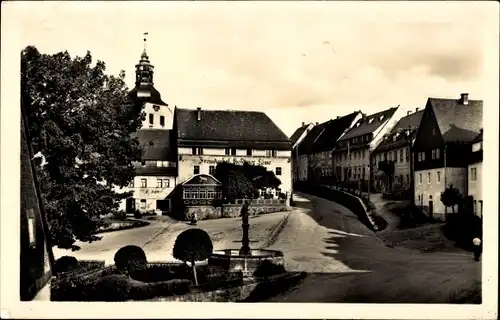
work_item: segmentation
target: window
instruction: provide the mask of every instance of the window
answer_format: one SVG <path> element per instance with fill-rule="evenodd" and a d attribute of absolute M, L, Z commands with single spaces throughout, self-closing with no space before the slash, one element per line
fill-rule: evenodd
<path fill-rule="evenodd" d="M 231 151 L 231 155 L 234 155 L 232 156 L 236 155 L 236 148 L 231 148 L 230 151 Z"/>
<path fill-rule="evenodd" d="M 163 161 L 162 163 L 163 167 L 169 167 L 170 165 L 171 164 L 167 161 Z"/>
<path fill-rule="evenodd" d="M 232 149 L 228 148 L 225 148 L 225 153 L 226 155 L 230 155 L 230 150 Z"/>
<path fill-rule="evenodd" d="M 209 173 L 210 175 L 214 175 L 215 173 L 215 166 L 209 166 Z"/>
<path fill-rule="evenodd" d="M 421 162 L 422 160 L 422 156 L 421 152 L 418 152 L 418 162 Z"/>
<path fill-rule="evenodd" d="M 409 150 L 407 147 L 405 150 L 405 155 L 406 161 L 409 161 Z"/>
<path fill-rule="evenodd" d="M 410 183 L 410 176 L 408 173 L 406 177 L 407 183 Z"/>
<path fill-rule="evenodd" d="M 154 115 L 153 114 L 149 114 L 149 123 L 152 124 L 154 123 Z"/>
<path fill-rule="evenodd" d="M 440 157 L 440 149 L 438 149 L 440 148 L 436 149 L 436 159 L 439 159 Z"/>
<path fill-rule="evenodd" d="M 199 199 L 207 199 L 207 193 L 205 189 L 200 189 L 199 192 Z"/>
<path fill-rule="evenodd" d="M 216 191 L 215 196 L 216 199 L 218 199 L 222 198 L 222 194 L 221 191 Z"/>
<path fill-rule="evenodd" d="M 280 167 L 276 167 L 276 175 L 281 175 L 282 173 L 282 168 Z"/>
<path fill-rule="evenodd" d="M 437 171 L 437 182 L 440 182 L 441 178 L 440 180 L 440 171 Z"/>
<path fill-rule="evenodd" d="M 146 209 L 146 199 L 141 199 L 140 204 L 140 208 L 142 209 Z"/>
<path fill-rule="evenodd" d="M 266 156 L 269 157 L 276 157 L 277 155 L 277 151 L 275 150 L 266 150 Z"/>
<path fill-rule="evenodd" d="M 141 166 L 145 166 L 146 164 L 146 162 L 145 161 L 141 161 Z"/>
<path fill-rule="evenodd" d="M 141 179 L 141 186 L 142 188 L 146 188 L 147 186 L 147 179 Z"/>
<path fill-rule="evenodd" d="M 249 156 L 252 156 L 252 149 L 247 149 L 246 153 L 248 157 Z"/>
<path fill-rule="evenodd" d="M 203 148 L 197 148 L 193 147 L 192 150 L 192 155 L 203 155 Z"/>
<path fill-rule="evenodd" d="M 400 162 L 403 162 L 403 149 L 401 149 L 400 152 Z"/>
<path fill-rule="evenodd" d="M 134 179 L 132 179 L 129 184 L 128 187 L 130 188 L 134 188 Z"/>
<path fill-rule="evenodd" d="M 170 186 L 170 179 L 163 179 L 163 188 L 169 188 Z"/>
<path fill-rule="evenodd" d="M 428 172 L 428 184 L 432 183 L 431 182 L 431 174 L 432 173 Z"/>
<path fill-rule="evenodd" d="M 419 182 L 421 185 L 422 181 L 422 173 L 420 173 L 419 176 Z"/>
<path fill-rule="evenodd" d="M 207 199 L 214 199 L 214 191 L 210 190 L 208 190 L 207 193 Z"/>
<path fill-rule="evenodd" d="M 431 153 L 431 158 L 434 159 L 436 158 L 435 154 L 436 150 L 434 148 Z"/>
<path fill-rule="evenodd" d="M 477 181 L 477 169 L 476 167 L 472 167 L 470 170 L 470 180 L 473 182 Z"/>
<path fill-rule="evenodd" d="M 163 183 L 162 185 L 162 179 L 157 179 L 157 186 L 155 187 L 160 188 L 162 188 Z"/>
<path fill-rule="evenodd" d="M 195 174 L 199 174 L 200 172 L 200 168 L 197 164 L 196 166 L 195 164 L 193 173 Z"/>
<path fill-rule="evenodd" d="M 30 208 L 31 209 L 27 209 L 28 223 L 29 243 L 30 247 L 35 247 L 36 245 L 36 227 L 35 220 L 34 209 Z"/>
<path fill-rule="evenodd" d="M 422 152 L 422 161 L 425 161 L 425 152 L 426 151 Z"/>
<path fill-rule="evenodd" d="M 160 124 L 161 126 L 165 126 L 165 117 L 164 116 L 160 116 Z"/>
<path fill-rule="evenodd" d="M 365 167 L 363 167 L 363 170 L 362 175 L 364 179 L 365 176 Z"/>
<path fill-rule="evenodd" d="M 388 156 L 387 152 L 385 153 L 384 154 L 384 160 L 387 161 L 388 160 Z"/>

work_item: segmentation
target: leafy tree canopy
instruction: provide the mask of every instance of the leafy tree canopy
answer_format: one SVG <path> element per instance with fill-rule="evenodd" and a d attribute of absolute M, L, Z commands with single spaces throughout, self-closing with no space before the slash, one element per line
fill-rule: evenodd
<path fill-rule="evenodd" d="M 223 197 L 230 200 L 253 197 L 257 190 L 265 188 L 277 188 L 282 182 L 275 176 L 274 172 L 268 170 L 263 166 L 253 165 L 246 162 L 242 165 L 225 162 L 222 162 L 217 165 L 215 173 L 215 177 L 219 180 L 223 182 Z"/>
<path fill-rule="evenodd" d="M 454 212 L 454 206 L 459 204 L 462 199 L 462 196 L 457 188 L 452 185 L 449 185 L 441 194 L 440 199 L 444 206 L 448 207 L 452 207 L 452 211 Z"/>
<path fill-rule="evenodd" d="M 206 260 L 213 251 L 213 246 L 212 242 L 208 233 L 201 229 L 196 228 L 192 228 L 184 231 L 178 235 L 174 244 L 173 253 L 173 257 L 179 260 L 186 262 L 190 262 L 201 261 Z"/>
<path fill-rule="evenodd" d="M 128 99 L 128 90 L 124 81 L 125 75 L 123 71 L 117 76 L 105 75 L 105 62 L 97 61 L 93 66 L 90 51 L 83 57 L 72 58 L 67 51 L 54 54 L 42 54 L 34 46 L 28 46 L 21 53 L 21 103 L 25 111 L 34 154 L 41 155 L 42 160 L 38 162 L 37 169 L 50 230 L 51 243 L 61 248 L 80 249 L 74 243 L 78 241 L 89 242 L 100 239 L 93 234 L 103 224 L 100 215 L 117 212 L 119 201 L 131 195 L 114 192 L 113 186 L 126 186 L 134 175 L 133 161 L 139 161 L 141 154 L 139 143 L 132 135 L 140 126 L 143 116 L 140 106 Z"/>

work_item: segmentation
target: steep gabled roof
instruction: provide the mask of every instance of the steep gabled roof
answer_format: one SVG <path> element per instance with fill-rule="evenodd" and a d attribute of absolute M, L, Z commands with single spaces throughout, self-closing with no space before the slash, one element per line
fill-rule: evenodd
<path fill-rule="evenodd" d="M 140 144 L 143 151 L 142 156 L 142 160 L 172 161 L 175 161 L 176 156 L 175 154 L 175 150 L 172 146 L 172 140 L 171 138 L 172 130 L 152 129 L 140 129 L 135 134 Z"/>
<path fill-rule="evenodd" d="M 408 139 L 405 134 L 400 134 L 401 130 L 411 129 L 410 138 L 412 140 L 415 138 L 417 130 L 420 124 L 424 111 L 425 110 L 420 110 L 404 117 L 400 119 L 387 136 L 379 145 L 374 152 L 378 152 L 400 147 L 401 146 L 407 143 Z"/>
<path fill-rule="evenodd" d="M 311 149 L 314 143 L 319 137 L 323 132 L 328 123 L 329 122 L 325 122 L 317 125 L 313 127 L 299 145 L 297 151 L 299 155 L 309 154 L 311 153 Z"/>
<path fill-rule="evenodd" d="M 200 120 L 198 120 L 198 110 L 175 108 L 175 118 L 177 129 L 178 144 L 181 146 L 190 146 L 217 145 L 221 147 L 250 148 L 265 148 L 283 150 L 292 150 L 292 142 L 274 122 L 264 112 L 231 110 L 199 110 L 200 114 Z"/>
<path fill-rule="evenodd" d="M 305 125 L 304 125 L 295 130 L 295 132 L 291 135 L 290 140 L 295 144 L 297 141 L 302 135 L 305 131 L 309 125 L 309 124 Z"/>
<path fill-rule="evenodd" d="M 378 128 L 394 115 L 397 109 L 397 107 L 393 108 L 390 108 L 374 114 L 366 116 L 364 119 L 360 119 L 352 129 L 347 132 L 344 136 L 339 139 L 338 141 L 345 140 L 375 132 Z"/>
<path fill-rule="evenodd" d="M 317 153 L 332 150 L 335 148 L 337 141 L 342 134 L 351 126 L 353 122 L 360 112 L 358 111 L 349 114 L 326 122 L 325 129 L 312 145 L 310 152 L 313 153 Z"/>
<path fill-rule="evenodd" d="M 463 104 L 461 99 L 429 98 L 427 103 L 431 106 L 436 118 L 442 136 L 445 142 L 451 142 L 455 141 L 468 142 L 472 141 L 477 135 L 483 126 L 483 122 L 482 118 L 483 114 L 483 100 L 468 100 L 468 104 Z"/>

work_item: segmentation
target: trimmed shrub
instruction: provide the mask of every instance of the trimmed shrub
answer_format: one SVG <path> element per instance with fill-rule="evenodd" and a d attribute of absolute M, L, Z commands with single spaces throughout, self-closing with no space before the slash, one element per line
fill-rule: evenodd
<path fill-rule="evenodd" d="M 127 217 L 125 212 L 121 210 L 120 211 L 114 212 L 112 216 L 114 218 L 112 219 L 121 220 L 126 220 Z"/>
<path fill-rule="evenodd" d="M 142 214 L 138 211 L 140 210 L 135 210 L 134 213 L 134 218 L 138 219 L 142 218 Z"/>
<path fill-rule="evenodd" d="M 93 289 L 94 301 L 104 301 L 108 302 L 121 301 L 125 301 L 129 299 L 129 292 L 131 291 L 132 285 L 130 279 L 125 275 L 116 274 L 103 277 L 96 283 Z"/>
<path fill-rule="evenodd" d="M 208 233 L 201 229 L 194 228 L 183 231 L 176 239 L 173 250 L 173 257 L 184 262 L 190 262 L 192 265 L 195 284 L 198 285 L 195 262 L 206 260 L 213 251 L 213 245 Z"/>
<path fill-rule="evenodd" d="M 134 245 L 127 245 L 127 246 L 120 248 L 116 253 L 114 257 L 114 261 L 117 268 L 120 271 L 128 274 L 132 273 L 138 270 L 144 270 L 147 266 L 147 261 L 145 253 L 142 248 Z"/>
<path fill-rule="evenodd" d="M 56 260 L 54 268 L 55 274 L 60 274 L 65 273 L 72 272 L 78 269 L 79 263 L 77 259 L 75 257 L 71 256 L 63 256 Z"/>
<path fill-rule="evenodd" d="M 141 282 L 133 282 L 132 285 L 129 296 L 130 299 L 139 300 L 151 299 L 152 298 L 164 296 L 179 295 L 185 294 L 190 292 L 191 288 L 192 282 L 186 279 L 172 279 L 172 280 L 156 282 L 147 283 Z"/>

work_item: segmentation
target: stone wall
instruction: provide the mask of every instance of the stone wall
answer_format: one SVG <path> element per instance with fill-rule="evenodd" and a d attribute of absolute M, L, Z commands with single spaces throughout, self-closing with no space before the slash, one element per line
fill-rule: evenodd
<path fill-rule="evenodd" d="M 185 219 L 189 221 L 195 212 L 198 220 L 202 220 L 222 218 L 239 217 L 241 213 L 241 206 L 237 205 L 224 205 L 223 207 L 205 206 L 198 206 L 186 207 L 185 211 Z M 250 206 L 250 215 L 264 214 L 268 213 L 284 211 L 288 210 L 287 206 L 283 204 L 278 205 L 258 206 Z"/>

